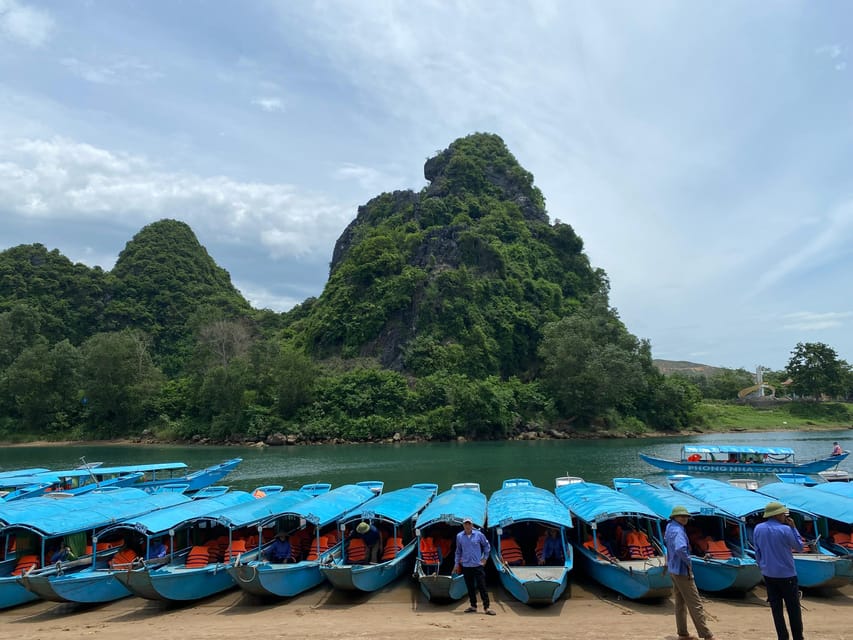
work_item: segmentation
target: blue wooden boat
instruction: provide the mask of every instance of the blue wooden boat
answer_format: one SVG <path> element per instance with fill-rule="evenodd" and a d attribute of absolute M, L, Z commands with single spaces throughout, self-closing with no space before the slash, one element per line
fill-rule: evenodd
<path fill-rule="evenodd" d="M 558 478 L 555 494 L 576 518 L 575 533 L 572 542 L 578 558 L 586 572 L 599 583 L 631 599 L 659 598 L 668 596 L 672 588 L 672 582 L 666 570 L 666 559 L 662 542 L 661 519 L 654 511 L 627 495 L 603 485 L 580 481 L 576 478 Z M 642 549 L 633 543 L 629 552 L 628 535 L 644 541 Z"/>
<path fill-rule="evenodd" d="M 376 591 L 390 583 L 405 573 L 411 573 L 418 546 L 418 542 L 414 529 L 414 522 L 418 515 L 436 495 L 438 486 L 432 483 L 421 483 L 386 493 L 353 510 L 341 518 L 338 526 L 344 541 L 339 555 L 332 557 L 330 562 L 323 563 L 320 568 L 322 574 L 335 588 L 368 592 Z M 369 564 L 363 552 L 357 562 L 349 554 L 355 528 L 363 520 L 374 526 L 380 531 L 382 550 L 378 564 Z"/>
<path fill-rule="evenodd" d="M 684 506 L 692 517 L 686 528 L 691 545 L 690 559 L 697 587 L 703 591 L 716 592 L 746 592 L 761 582 L 762 577 L 756 562 L 745 550 L 746 543 L 738 520 L 713 506 L 688 495 L 635 478 L 614 478 L 613 483 L 616 490 L 631 497 L 648 507 L 663 520 L 668 520 L 673 508 L 678 505 Z M 709 537 L 715 542 L 709 544 Z"/>
<path fill-rule="evenodd" d="M 228 571 L 241 555 L 256 558 L 265 542 L 274 536 L 262 523 L 312 499 L 314 495 L 308 491 L 280 491 L 257 499 L 246 493 L 246 499 L 214 509 L 200 509 L 198 513 L 190 514 L 177 523 L 170 523 L 153 520 L 145 525 L 152 530 L 168 525 L 171 552 L 166 562 L 149 561 L 114 574 L 116 579 L 126 586 L 129 591 L 146 599 L 166 601 L 189 601 L 201 599 L 232 588 L 235 582 Z"/>
<path fill-rule="evenodd" d="M 764 495 L 736 487 L 714 479 L 682 477 L 672 482 L 672 487 L 676 490 L 711 504 L 738 518 L 745 529 L 748 553 L 754 557 L 754 552 L 751 547 L 752 533 L 755 526 L 763 520 L 764 507 L 770 500 Z M 799 584 L 804 587 L 839 587 L 848 583 L 853 575 L 853 567 L 850 559 L 837 556 L 815 543 L 813 534 L 810 538 L 805 529 L 817 530 L 817 518 L 812 513 L 799 509 L 794 505 L 787 505 L 799 531 L 810 545 L 810 550 L 793 554 Z"/>
<path fill-rule="evenodd" d="M 349 485 L 341 486 L 319 496 L 309 502 L 297 505 L 266 524 L 289 533 L 292 545 L 301 547 L 303 552 L 294 563 L 273 563 L 264 558 L 251 559 L 247 562 L 240 562 L 229 568 L 229 572 L 241 589 L 250 593 L 263 596 L 291 597 L 318 585 L 325 579 L 320 567 L 341 554 L 342 545 L 339 536 L 338 521 L 346 514 L 381 494 L 383 483 L 375 480 Z"/>
<path fill-rule="evenodd" d="M 186 500 L 173 505 L 174 500 L 165 493 L 148 494 L 151 501 L 166 500 L 168 505 L 99 529 L 93 537 L 93 545 L 109 544 L 114 550 L 107 560 L 101 554 L 45 568 L 30 574 L 27 588 L 39 594 L 42 598 L 59 602 L 90 603 L 109 602 L 132 594 L 114 575 L 118 572 L 130 570 L 136 566 L 148 566 L 154 562 L 165 563 L 168 559 L 157 560 L 149 559 L 152 553 L 152 541 L 161 540 L 167 548 L 172 549 L 181 544 L 180 538 L 175 539 L 176 531 L 171 529 L 192 516 L 201 517 L 205 514 L 234 505 L 254 501 L 248 492 L 225 492 L 216 498 Z"/>
<path fill-rule="evenodd" d="M 815 473 L 835 467 L 848 456 L 849 452 L 834 456 L 804 461 L 796 461 L 794 450 L 789 448 L 731 445 L 705 445 L 692 444 L 682 446 L 680 458 L 675 460 L 641 452 L 640 458 L 651 465 L 669 472 L 692 474 L 699 473 L 727 473 L 770 474 L 794 472 L 799 473 Z"/>
<path fill-rule="evenodd" d="M 179 494 L 158 496 L 151 496 L 139 490 L 126 488 L 92 493 L 72 498 L 34 498 L 3 506 L 0 510 L 0 531 L 6 556 L 0 566 L 0 608 L 16 605 L 39 597 L 57 599 L 50 588 L 44 586 L 42 577 L 63 568 L 92 563 L 105 563 L 119 551 L 107 540 L 97 541 L 97 532 L 115 521 L 145 513 L 151 510 L 185 502 L 189 499 Z M 67 544 L 78 559 L 67 563 L 51 564 L 51 555 Z M 15 552 L 8 553 L 13 540 Z"/>
<path fill-rule="evenodd" d="M 851 541 L 851 525 L 853 525 L 853 498 L 817 491 L 805 486 L 780 482 L 766 485 L 759 488 L 759 492 L 767 496 L 778 500 L 789 506 L 813 513 L 817 516 L 817 543 L 835 555 L 844 556 L 853 556 L 853 541 Z"/>
<path fill-rule="evenodd" d="M 462 574 L 453 573 L 456 535 L 461 531 L 463 518 L 470 517 L 475 528 L 483 529 L 486 523 L 487 499 L 477 483 L 458 483 L 435 497 L 418 516 L 416 522 L 416 533 L 419 543 L 414 575 L 418 581 L 422 592 L 430 600 L 458 600 L 467 595 L 467 590 Z"/>
<path fill-rule="evenodd" d="M 830 494 L 849 498 L 853 498 L 853 483 L 831 482 L 833 483 L 824 483 L 813 486 L 814 490 Z"/>
<path fill-rule="evenodd" d="M 28 475 L 22 476 L 11 476 L 4 479 L 0 479 L 0 503 L 16 501 L 21 499 L 42 496 L 52 488 L 53 483 L 41 477 Z"/>
<path fill-rule="evenodd" d="M 516 478 L 504 480 L 501 488 L 492 494 L 488 501 L 489 537 L 491 545 L 491 558 L 504 588 L 521 602 L 532 605 L 551 604 L 561 597 L 567 588 L 569 573 L 573 567 L 573 555 L 569 540 L 572 523 L 570 512 L 549 491 L 534 486 L 529 479 Z M 563 563 L 555 565 L 540 565 L 541 549 L 549 530 L 555 530 L 562 546 Z"/>

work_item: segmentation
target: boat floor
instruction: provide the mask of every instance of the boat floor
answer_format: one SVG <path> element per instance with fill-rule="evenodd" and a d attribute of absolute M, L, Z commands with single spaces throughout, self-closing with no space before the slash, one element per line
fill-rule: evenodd
<path fill-rule="evenodd" d="M 521 580 L 526 581 L 539 580 L 558 581 L 562 579 L 565 573 L 565 568 L 561 566 L 515 566 L 510 568 L 513 574 Z"/>

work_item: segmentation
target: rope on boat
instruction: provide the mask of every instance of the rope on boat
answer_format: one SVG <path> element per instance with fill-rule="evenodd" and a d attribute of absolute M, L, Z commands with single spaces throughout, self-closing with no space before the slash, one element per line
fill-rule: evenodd
<path fill-rule="evenodd" d="M 241 571 L 237 571 L 237 579 L 244 583 L 249 583 L 255 580 L 258 572 L 256 566 L 252 565 L 243 565 L 252 569 L 252 573 L 250 579 L 243 579 Z"/>

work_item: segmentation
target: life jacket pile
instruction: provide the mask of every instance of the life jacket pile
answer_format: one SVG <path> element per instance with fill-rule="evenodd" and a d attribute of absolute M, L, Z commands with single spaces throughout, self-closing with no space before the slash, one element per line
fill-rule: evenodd
<path fill-rule="evenodd" d="M 207 546 L 198 545 L 191 548 L 184 566 L 187 568 L 199 568 L 207 566 L 210 562 L 210 548 Z"/>
<path fill-rule="evenodd" d="M 349 564 L 357 564 L 364 563 L 367 559 L 367 548 L 362 538 L 352 538 L 347 542 L 346 559 Z"/>
<path fill-rule="evenodd" d="M 431 537 L 423 537 L 420 541 L 420 555 L 422 564 L 426 565 L 435 566 L 440 565 L 442 557 L 440 549 L 436 545 L 434 539 Z"/>
<path fill-rule="evenodd" d="M 33 554 L 26 554 L 28 555 L 23 555 L 18 559 L 15 567 L 11 574 L 15 576 L 23 574 L 32 569 L 36 569 L 40 567 L 40 562 L 38 556 Z"/>
<path fill-rule="evenodd" d="M 387 539 L 382 556 L 382 561 L 393 560 L 403 548 L 403 541 L 401 537 L 392 537 Z"/>
<path fill-rule="evenodd" d="M 110 559 L 109 564 L 110 568 L 115 569 L 117 568 L 122 569 L 133 563 L 137 556 L 136 552 L 126 546 L 118 552 Z"/>
<path fill-rule="evenodd" d="M 723 540 L 716 540 L 710 537 L 705 538 L 707 544 L 706 553 L 711 556 L 711 558 L 719 560 L 729 560 L 732 556 L 731 551 Z"/>
<path fill-rule="evenodd" d="M 594 542 L 592 538 L 588 538 L 583 545 L 586 548 L 594 551 L 609 559 L 614 559 L 608 548 L 604 545 L 597 538 Z"/>
<path fill-rule="evenodd" d="M 629 559 L 647 559 L 655 556 L 655 550 L 646 534 L 641 531 L 633 530 L 626 533 L 626 542 Z"/>
<path fill-rule="evenodd" d="M 853 550 L 853 540 L 850 533 L 838 532 L 834 532 L 830 534 L 830 538 L 832 542 L 847 549 Z"/>
<path fill-rule="evenodd" d="M 501 557 L 506 564 L 512 566 L 524 565 L 524 560 L 522 550 L 514 538 L 501 538 Z"/>

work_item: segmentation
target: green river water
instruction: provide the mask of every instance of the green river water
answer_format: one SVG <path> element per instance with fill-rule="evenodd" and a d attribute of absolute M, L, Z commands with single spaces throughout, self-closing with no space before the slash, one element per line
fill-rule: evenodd
<path fill-rule="evenodd" d="M 334 486 L 362 480 L 383 480 L 387 491 L 418 482 L 436 482 L 443 491 L 456 482 L 478 482 L 486 495 L 499 488 L 503 479 L 518 477 L 528 478 L 538 486 L 551 489 L 557 476 L 566 475 L 580 476 L 589 481 L 608 484 L 616 476 L 641 477 L 653 482 L 663 483 L 666 475 L 641 461 L 637 453 L 649 451 L 675 458 L 683 443 L 734 444 L 792 447 L 800 459 L 822 457 L 830 453 L 833 441 L 839 441 L 844 449 L 853 448 L 853 430 L 832 431 L 737 433 L 671 438 L 425 443 L 272 447 L 261 449 L 250 447 L 107 445 L 16 446 L 0 448 L 0 471 L 31 466 L 63 470 L 78 465 L 81 457 L 111 465 L 183 461 L 193 470 L 239 456 L 244 460 L 224 482 L 236 489 L 250 490 L 263 484 L 281 484 L 290 490 L 308 482 L 330 482 Z M 853 466 L 848 459 L 839 467 L 853 473 Z"/>

